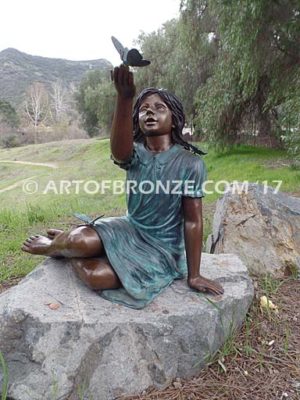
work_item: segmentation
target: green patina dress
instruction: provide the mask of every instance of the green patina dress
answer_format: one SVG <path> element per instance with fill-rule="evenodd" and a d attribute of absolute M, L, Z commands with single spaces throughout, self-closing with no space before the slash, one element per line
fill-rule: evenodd
<path fill-rule="evenodd" d="M 171 284 L 174 279 L 181 279 L 187 275 L 187 267 L 184 241 L 182 201 L 183 196 L 199 198 L 205 196 L 201 186 L 206 179 L 206 168 L 202 159 L 186 150 L 182 146 L 175 144 L 166 151 L 159 153 L 153 153 L 147 150 L 142 143 L 135 143 L 132 157 L 128 162 L 118 165 L 127 171 L 127 187 L 131 189 L 126 193 L 128 210 L 126 216 L 105 218 L 99 219 L 91 224 L 98 234 L 103 243 L 107 257 L 123 285 L 121 289 L 105 290 L 98 293 L 105 299 L 137 309 L 143 308 L 148 304 L 165 288 Z"/>

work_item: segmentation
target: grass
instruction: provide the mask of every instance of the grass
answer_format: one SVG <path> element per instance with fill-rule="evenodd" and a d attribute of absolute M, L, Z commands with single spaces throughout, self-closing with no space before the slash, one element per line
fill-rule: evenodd
<path fill-rule="evenodd" d="M 68 193 L 56 195 L 55 190 L 48 190 L 47 194 L 42 194 L 49 182 L 53 182 L 52 188 L 56 186 L 58 193 L 61 180 L 70 180 L 95 181 L 100 182 L 104 179 L 124 179 L 124 172 L 111 163 L 109 151 L 109 141 L 95 140 L 62 142 L 27 146 L 20 148 L 6 150 L 0 149 L 0 160 L 12 160 L 51 163 L 55 163 L 59 168 L 53 169 L 48 167 L 34 166 L 6 163 L 0 163 L 0 171 L 1 181 L 0 190 L 11 185 L 17 181 L 34 175 L 39 187 L 38 193 L 32 195 L 24 193 L 21 186 L 0 194 L 0 283 L 16 277 L 22 277 L 32 270 L 42 258 L 30 256 L 21 252 L 20 247 L 25 238 L 32 234 L 45 233 L 46 227 L 55 226 L 66 229 L 72 223 L 79 222 L 72 216 L 74 212 L 86 213 L 95 217 L 100 214 L 111 215 L 122 215 L 125 211 L 125 195 L 115 196 L 109 191 L 93 195 L 85 193 L 82 189 L 78 195 L 74 188 Z M 15 173 L 19 169 L 19 176 Z"/>
<path fill-rule="evenodd" d="M 2 371 L 2 381 L 0 389 L 1 399 L 2 400 L 6 400 L 7 396 L 8 386 L 8 370 L 7 365 L 4 358 L 0 350 L 0 371 Z"/>
<path fill-rule="evenodd" d="M 283 282 L 277 279 L 276 279 L 269 274 L 267 274 L 261 278 L 261 284 L 263 292 L 265 296 L 269 297 L 275 294 L 276 294 Z"/>
<path fill-rule="evenodd" d="M 252 352 L 253 354 L 253 349 L 251 345 L 251 325 L 253 321 L 253 320 L 248 314 L 244 322 L 245 332 L 245 339 L 243 347 L 243 351 L 247 357 L 251 356 Z"/>
<path fill-rule="evenodd" d="M 226 321 L 222 316 L 222 311 L 218 304 L 212 300 L 208 297 L 204 295 L 204 297 L 212 307 L 219 311 L 220 319 L 221 326 L 223 331 L 226 338 L 224 343 L 222 347 L 214 354 L 208 354 L 205 361 L 210 364 L 217 362 L 222 372 L 226 373 L 227 369 L 224 363 L 226 357 L 230 355 L 235 355 L 239 354 L 239 350 L 236 346 L 236 342 L 237 328 L 234 324 L 234 310 L 232 310 L 232 318 L 228 319 L 229 315 L 226 315 Z M 203 297 L 203 294 L 199 292 L 199 296 Z"/>
<path fill-rule="evenodd" d="M 224 180 L 229 182 L 234 181 L 241 181 L 256 182 L 262 184 L 266 181 L 266 184 L 275 188 L 277 184 L 275 181 L 281 180 L 282 184 L 280 188 L 281 191 L 287 191 L 291 192 L 300 187 L 300 171 L 287 166 L 283 167 L 273 168 L 272 163 L 282 160 L 286 160 L 288 156 L 285 151 L 272 149 L 259 148 L 242 145 L 221 154 L 217 153 L 212 150 L 208 150 L 208 154 L 205 158 L 209 179 L 215 182 L 206 187 L 210 190 L 218 180 Z M 214 201 L 219 197 L 217 192 L 209 196 L 209 201 Z M 219 189 L 222 189 L 221 184 Z"/>

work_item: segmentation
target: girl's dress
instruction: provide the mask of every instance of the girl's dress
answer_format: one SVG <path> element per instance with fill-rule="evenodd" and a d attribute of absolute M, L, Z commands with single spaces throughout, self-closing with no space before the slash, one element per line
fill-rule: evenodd
<path fill-rule="evenodd" d="M 125 163 L 114 162 L 127 171 L 126 182 L 127 216 L 103 218 L 90 223 L 91 227 L 97 232 L 104 246 L 107 257 L 123 286 L 119 289 L 103 290 L 98 294 L 106 299 L 132 308 L 139 309 L 144 307 L 152 301 L 162 290 L 171 284 L 174 279 L 180 279 L 186 276 L 187 272 L 184 238 L 182 200 L 183 196 L 200 198 L 204 196 L 202 186 L 207 177 L 205 164 L 201 158 L 184 149 L 181 145 L 174 144 L 166 151 L 159 153 L 153 153 L 147 150 L 142 143 L 134 143 L 134 150 L 131 159 Z"/>

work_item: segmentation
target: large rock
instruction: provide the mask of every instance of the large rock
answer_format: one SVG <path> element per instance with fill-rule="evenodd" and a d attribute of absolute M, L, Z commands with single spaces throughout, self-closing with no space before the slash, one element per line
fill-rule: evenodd
<path fill-rule="evenodd" d="M 238 255 L 252 273 L 259 275 L 269 273 L 276 277 L 283 277 L 284 275 L 300 271 L 300 199 L 281 192 L 276 193 L 271 187 L 254 184 L 249 184 L 244 191 L 241 183 L 232 187 L 217 202 L 213 223 L 213 233 L 209 236 L 206 246 L 206 251 L 213 254 L 226 253 L 233 253 Z"/>
<path fill-rule="evenodd" d="M 68 262 L 48 259 L 17 286 L 0 295 L 0 349 L 6 360 L 9 370 L 9 398 L 15 400 L 74 400 L 78 398 L 104 400 L 114 399 L 120 395 L 137 393 L 151 386 L 164 387 L 175 377 L 190 377 L 198 373 L 210 356 L 214 354 L 234 328 L 242 324 L 253 297 L 253 287 L 246 268 L 237 256 L 228 254 L 212 255 L 203 253 L 201 270 L 206 277 L 221 281 L 226 292 L 223 296 L 215 297 L 197 293 L 188 288 L 185 280 L 175 282 L 143 310 L 134 310 L 106 301 L 83 285 L 74 274 Z"/>

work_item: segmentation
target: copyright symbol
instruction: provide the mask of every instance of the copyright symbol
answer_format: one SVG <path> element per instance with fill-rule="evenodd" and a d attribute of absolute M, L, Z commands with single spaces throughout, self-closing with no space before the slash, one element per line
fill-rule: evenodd
<path fill-rule="evenodd" d="M 23 192 L 26 194 L 33 194 L 37 192 L 38 190 L 38 182 L 37 182 L 33 180 L 25 180 L 27 181 L 23 182 Z"/>

